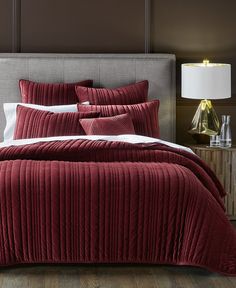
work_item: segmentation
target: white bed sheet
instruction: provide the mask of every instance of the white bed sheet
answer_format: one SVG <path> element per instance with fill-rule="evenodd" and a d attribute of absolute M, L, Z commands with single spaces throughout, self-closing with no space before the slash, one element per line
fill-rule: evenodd
<path fill-rule="evenodd" d="M 194 153 L 190 148 L 173 143 L 172 142 L 164 141 L 160 139 L 143 136 L 139 135 L 128 134 L 124 134 L 122 135 L 115 136 L 103 135 L 98 135 L 70 136 L 58 136 L 54 137 L 38 138 L 22 139 L 16 140 L 10 139 L 0 143 L 0 148 L 14 146 L 28 145 L 41 142 L 61 141 L 68 140 L 84 139 L 88 140 L 109 141 L 114 141 L 132 143 L 130 144 L 153 143 L 160 143 L 166 145 L 170 147 L 176 148 L 192 153 Z"/>

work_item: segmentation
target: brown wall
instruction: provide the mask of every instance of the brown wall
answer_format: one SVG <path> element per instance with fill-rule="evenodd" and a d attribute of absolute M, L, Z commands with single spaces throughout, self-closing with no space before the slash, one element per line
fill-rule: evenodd
<path fill-rule="evenodd" d="M 236 28 L 236 19 L 235 15 L 236 7 L 236 0 L 230 0 L 225 1 L 219 0 L 181 0 L 177 1 L 171 0 L 154 0 L 152 6 L 152 51 L 176 53 L 177 59 L 177 142 L 181 143 L 192 142 L 192 138 L 186 132 L 193 116 L 198 102 L 196 101 L 180 99 L 180 87 L 181 63 L 188 62 L 201 62 L 204 58 L 208 58 L 212 62 L 222 62 L 232 64 L 232 99 L 214 101 L 213 103 L 218 114 L 231 114 L 232 118 L 232 127 L 235 144 L 236 142 Z"/>
<path fill-rule="evenodd" d="M 21 52 L 55 52 L 70 53 L 75 52 L 82 53 L 87 52 L 121 53 L 125 52 L 136 53 L 143 53 L 145 36 L 144 25 L 145 21 L 144 6 L 144 0 L 85 0 L 59 0 L 55 1 L 49 0 L 0 0 L 0 52 L 11 52 L 14 47 L 14 41 L 12 41 L 12 32 L 15 25 L 12 25 L 13 3 L 18 3 L 17 15 L 18 47 Z M 236 21 L 235 13 L 236 9 L 236 0 L 230 0 L 224 1 L 220 0 L 151 0 L 151 52 L 175 53 L 177 57 L 177 142 L 182 143 L 190 142 L 191 138 L 186 132 L 198 102 L 180 99 L 180 64 L 184 62 L 197 62 L 206 57 L 212 61 L 230 63 L 232 64 L 232 89 L 233 97 L 229 100 L 214 102 L 218 114 L 228 113 L 232 115 L 233 134 L 236 138 Z"/>
<path fill-rule="evenodd" d="M 21 0 L 21 52 L 28 52 L 98 52 L 142 52 L 144 45 L 143 41 L 144 35 L 144 15 L 143 11 L 144 5 L 144 0 L 101 0 L 97 1 L 91 0 L 53 0 Z"/>
<path fill-rule="evenodd" d="M 11 52 L 12 46 L 12 5 L 11 1 L 7 0 L 1 0 L 0 3 L 0 52 Z"/>

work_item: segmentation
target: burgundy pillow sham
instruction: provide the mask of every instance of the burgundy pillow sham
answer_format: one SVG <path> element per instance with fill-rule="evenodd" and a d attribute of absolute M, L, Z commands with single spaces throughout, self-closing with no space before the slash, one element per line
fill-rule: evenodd
<path fill-rule="evenodd" d="M 81 135 L 85 135 L 84 131 L 79 121 L 80 119 L 85 118 L 94 118 L 100 115 L 96 112 L 68 112 L 56 113 L 34 109 L 18 105 L 17 107 L 16 124 L 14 134 L 14 139 L 36 138 L 45 137 L 60 136 Z"/>
<path fill-rule="evenodd" d="M 159 110 L 159 100 L 155 100 L 147 102 L 138 104 L 126 105 L 82 105 L 78 104 L 77 106 L 79 112 L 88 112 L 95 111 L 99 112 L 101 117 L 108 117 L 128 113 L 132 120 L 136 134 L 152 137 L 159 138 L 158 108 Z"/>
<path fill-rule="evenodd" d="M 75 90 L 75 86 L 81 85 L 82 86 L 88 87 L 92 86 L 93 82 L 92 80 L 87 80 L 79 82 L 73 83 L 39 83 L 23 79 L 19 81 L 20 90 L 22 99 L 22 103 L 28 103 L 48 106 L 57 105 L 65 105 L 74 104 L 78 102 Z"/>
<path fill-rule="evenodd" d="M 110 135 L 131 134 L 135 134 L 135 132 L 131 117 L 126 113 L 127 114 L 123 114 L 110 117 L 106 117 L 87 119 L 81 119 L 80 122 L 87 136 L 88 135 Z"/>
<path fill-rule="evenodd" d="M 122 87 L 114 89 L 100 88 L 92 88 L 77 86 L 75 88 L 79 103 L 87 102 L 94 105 L 122 105 L 142 103 L 147 101 L 148 93 L 148 82 L 149 81 L 145 80 L 140 82 Z"/>

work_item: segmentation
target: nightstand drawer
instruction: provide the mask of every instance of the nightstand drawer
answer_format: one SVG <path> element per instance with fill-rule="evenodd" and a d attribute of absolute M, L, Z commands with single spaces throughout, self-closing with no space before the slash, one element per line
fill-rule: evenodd
<path fill-rule="evenodd" d="M 214 148 L 201 145 L 194 145 L 189 147 L 206 162 L 216 174 L 218 178 L 221 182 L 225 189 L 227 193 L 225 200 L 226 211 L 230 218 L 236 220 L 236 148 L 225 149 L 221 148 Z"/>

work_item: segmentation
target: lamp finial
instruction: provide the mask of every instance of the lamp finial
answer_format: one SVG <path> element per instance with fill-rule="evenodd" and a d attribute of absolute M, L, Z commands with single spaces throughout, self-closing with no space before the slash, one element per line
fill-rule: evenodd
<path fill-rule="evenodd" d="M 210 61 L 208 59 L 204 59 L 203 62 L 203 63 L 206 67 L 208 65 Z"/>

